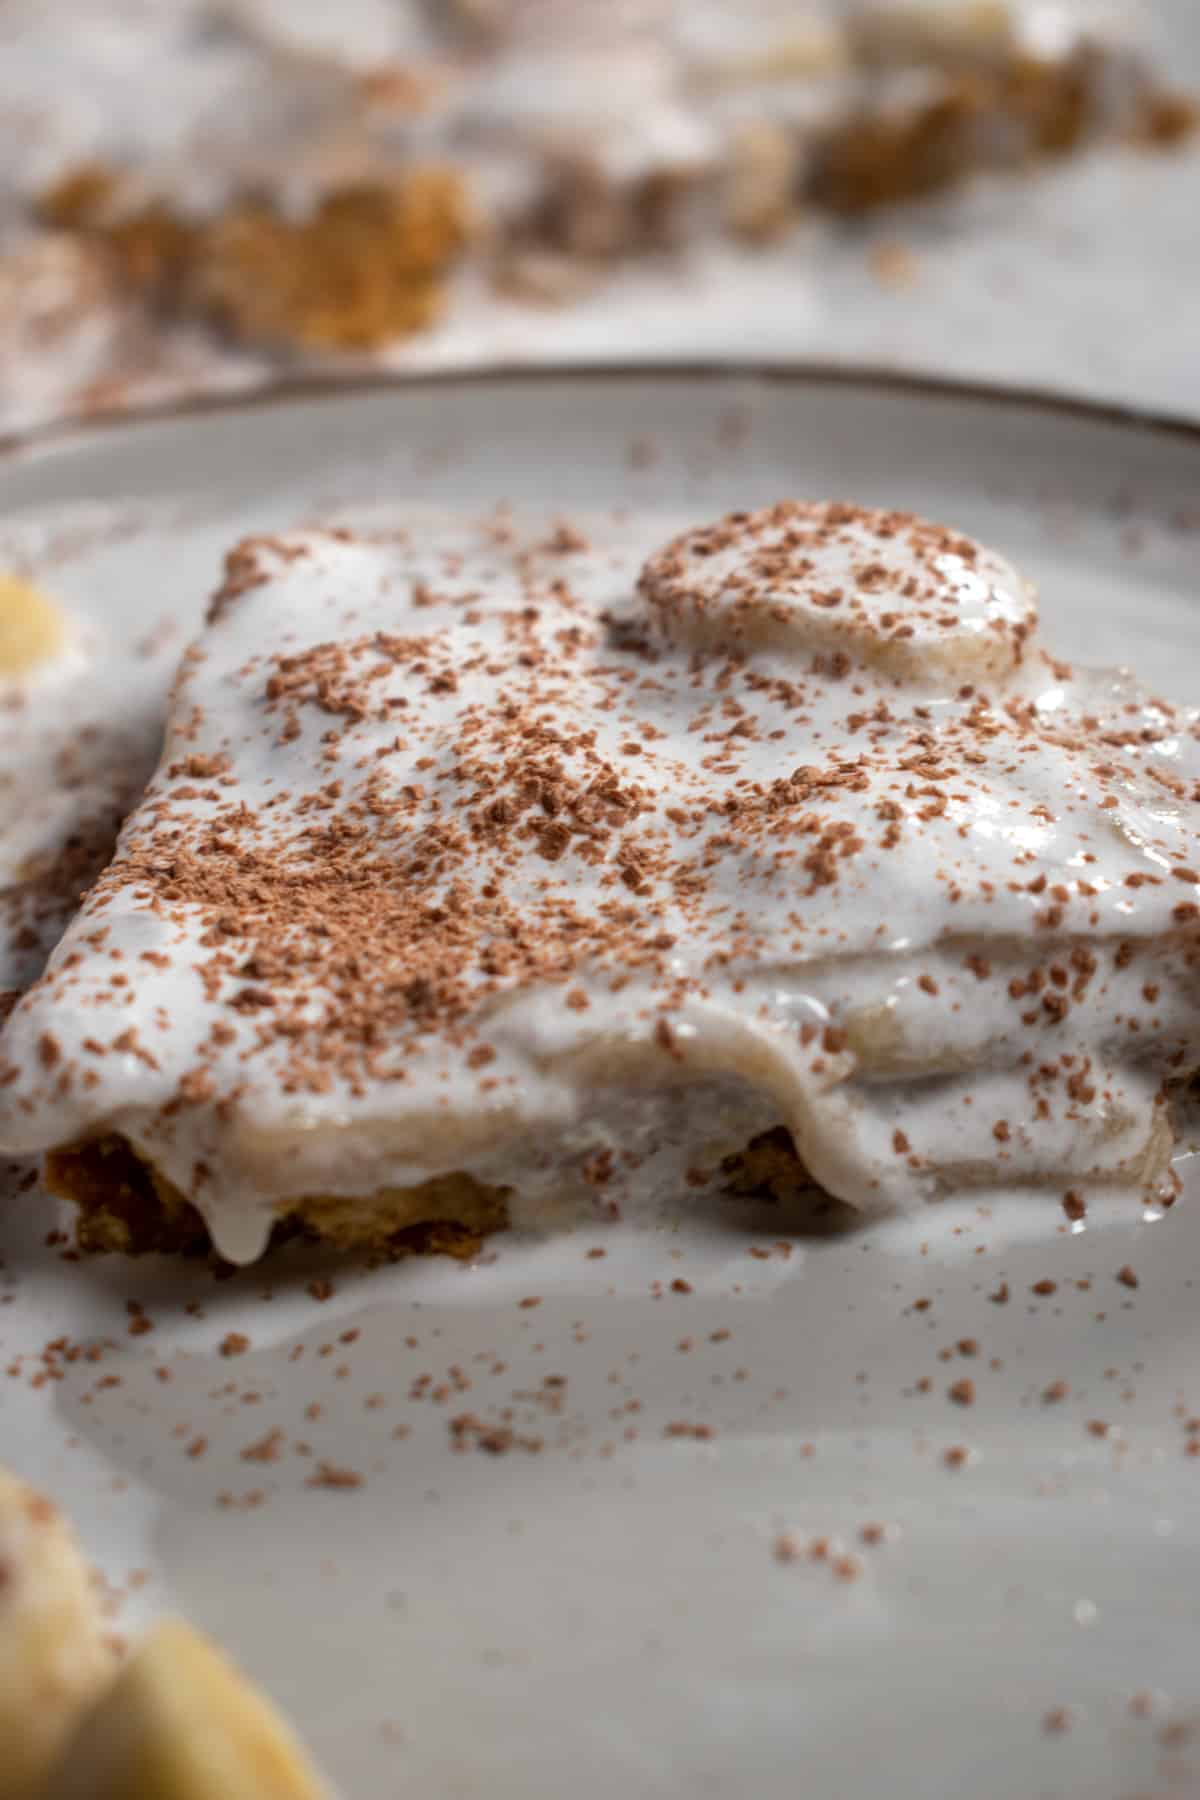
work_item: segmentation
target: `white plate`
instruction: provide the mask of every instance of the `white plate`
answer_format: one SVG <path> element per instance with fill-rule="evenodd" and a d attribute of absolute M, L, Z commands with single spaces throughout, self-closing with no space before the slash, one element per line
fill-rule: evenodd
<path fill-rule="evenodd" d="M 346 1795 L 546 1800 L 755 1794 L 756 1800 L 1064 1796 L 1103 1800 L 1200 1788 L 1200 1458 L 1184 1453 L 1200 1402 L 1199 1218 L 1188 1196 L 1160 1221 L 1115 1202 L 1071 1232 L 1053 1198 L 943 1205 L 910 1222 L 789 1221 L 762 1208 L 660 1228 L 607 1227 L 541 1244 L 500 1241 L 476 1266 L 421 1262 L 373 1272 L 299 1256 L 217 1281 L 203 1268 L 60 1258 L 45 1201 L 16 1192 L 0 1217 L 1 1454 L 65 1501 L 123 1600 L 125 1625 L 172 1605 L 216 1632 L 291 1712 Z M 476 379 L 302 395 L 48 439 L 0 463 L 0 563 L 20 557 L 64 598 L 123 632 L 196 617 L 224 547 L 239 535 L 369 499 L 652 506 L 704 516 L 790 494 L 837 495 L 919 509 L 992 541 L 1039 580 L 1055 646 L 1093 661 L 1130 660 L 1170 694 L 1192 698 L 1200 648 L 1200 435 L 1033 400 L 832 378 L 679 374 Z M 507 1408 L 524 1448 L 454 1452 L 450 1421 L 465 1412 L 500 1423 Z M 860 1565 L 856 1580 L 840 1580 L 829 1562 L 777 1559 L 779 1534 L 835 1539 Z M 43 1345 L 64 1333 L 73 1347 L 108 1340 L 98 1359 L 51 1355 L 61 1379 L 37 1380 Z M 364 1478 L 342 1490 L 308 1485 L 319 1460 Z M 243 1457 L 273 1430 L 284 1433 L 275 1461 Z M 973 1379 L 974 1406 L 952 1405 L 949 1384 Z M 228 1332 L 251 1338 L 244 1355 L 217 1354 Z M 888 1541 L 859 1544 L 861 1526 L 879 1522 Z M 333 1274 L 332 1298 L 308 1292 L 320 1271 Z M 130 1300 L 155 1328 L 130 1335 Z"/>

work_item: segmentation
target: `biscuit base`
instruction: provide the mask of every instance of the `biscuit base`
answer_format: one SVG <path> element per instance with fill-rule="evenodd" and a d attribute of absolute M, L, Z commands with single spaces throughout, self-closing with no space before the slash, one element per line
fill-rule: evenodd
<path fill-rule="evenodd" d="M 385 1188 L 366 1196 L 304 1196 L 285 1203 L 271 1242 L 319 1240 L 338 1250 L 364 1249 L 386 1256 L 437 1252 L 463 1258 L 474 1256 L 485 1236 L 508 1225 L 507 1190 L 484 1185 L 465 1173 L 451 1173 L 412 1187 Z M 107 1134 L 48 1154 L 42 1175 L 48 1192 L 72 1202 L 78 1210 L 76 1241 L 81 1250 L 92 1253 L 200 1255 L 212 1249 L 207 1227 L 199 1211 L 121 1135 Z"/>
<path fill-rule="evenodd" d="M 366 1250 L 388 1258 L 411 1254 L 446 1254 L 463 1260 L 476 1254 L 485 1237 L 509 1225 L 508 1188 L 486 1185 L 465 1172 L 449 1172 L 413 1187 L 386 1187 L 364 1196 L 302 1196 L 283 1205 L 271 1242 L 317 1240 L 339 1250 Z M 213 1247 L 200 1212 L 121 1135 L 106 1134 L 48 1153 L 42 1174 L 47 1191 L 77 1207 L 76 1242 L 87 1253 L 203 1255 Z M 721 1165 L 722 1190 L 733 1197 L 789 1201 L 815 1186 L 797 1155 L 788 1132 L 780 1127 L 758 1136 Z"/>

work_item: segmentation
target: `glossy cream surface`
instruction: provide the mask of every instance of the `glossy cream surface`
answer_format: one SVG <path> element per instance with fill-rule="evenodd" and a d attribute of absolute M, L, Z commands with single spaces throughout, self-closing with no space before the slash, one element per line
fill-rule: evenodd
<path fill-rule="evenodd" d="M 111 1130 L 124 1134 L 201 1209 L 224 1255 L 251 1260 L 290 1196 L 366 1192 L 460 1168 L 513 1186 L 517 1222 L 582 1208 L 686 1202 L 754 1132 L 782 1122 L 819 1183 L 862 1209 L 912 1208 L 953 1186 L 1161 1179 L 1171 1143 L 1166 1090 L 1200 1062 L 1196 960 L 1200 934 L 1196 717 L 1149 698 L 1128 675 L 1068 670 L 1040 644 L 1033 590 L 1004 559 L 950 529 L 849 505 L 787 504 L 686 530 L 655 516 L 539 522 L 409 515 L 401 525 L 250 541 L 234 554 L 207 628 L 182 663 L 159 771 L 104 875 L 3 1035 L 0 1146 L 30 1154 Z"/>

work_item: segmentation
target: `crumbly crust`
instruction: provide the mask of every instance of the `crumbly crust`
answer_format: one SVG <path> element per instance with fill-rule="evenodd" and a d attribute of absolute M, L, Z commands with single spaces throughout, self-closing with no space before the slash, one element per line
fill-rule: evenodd
<path fill-rule="evenodd" d="M 391 1189 L 360 1197 L 332 1196 L 300 1197 L 283 1211 L 273 1234 L 276 1241 L 317 1239 L 335 1249 L 365 1249 L 388 1258 L 415 1253 L 441 1253 L 462 1259 L 476 1255 L 484 1237 L 509 1223 L 505 1192 L 485 1186 L 465 1174 L 452 1174 L 406 1190 Z M 78 1208 L 76 1236 L 80 1249 L 93 1253 L 198 1255 L 212 1247 L 204 1219 L 179 1190 L 120 1137 L 110 1133 L 49 1154 L 43 1167 L 46 1190 Z"/>

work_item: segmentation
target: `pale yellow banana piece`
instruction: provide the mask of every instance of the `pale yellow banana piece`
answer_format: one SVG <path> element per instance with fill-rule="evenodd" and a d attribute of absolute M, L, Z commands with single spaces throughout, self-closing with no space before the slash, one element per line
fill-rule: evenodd
<path fill-rule="evenodd" d="M 0 1790 L 7 1800 L 34 1800 L 66 1739 L 116 1670 L 94 1578 L 57 1509 L 46 1498 L 0 1468 Z"/>
<path fill-rule="evenodd" d="M 169 1621 L 157 1627 L 127 1662 L 117 1680 L 81 1726 L 43 1800 L 328 1800 L 329 1791 L 313 1770 L 290 1728 L 213 1644 L 182 1622 Z"/>
<path fill-rule="evenodd" d="M 59 653 L 66 641 L 66 629 L 63 615 L 55 604 L 33 585 L 14 575 L 0 571 L 0 680 L 20 678 Z"/>

